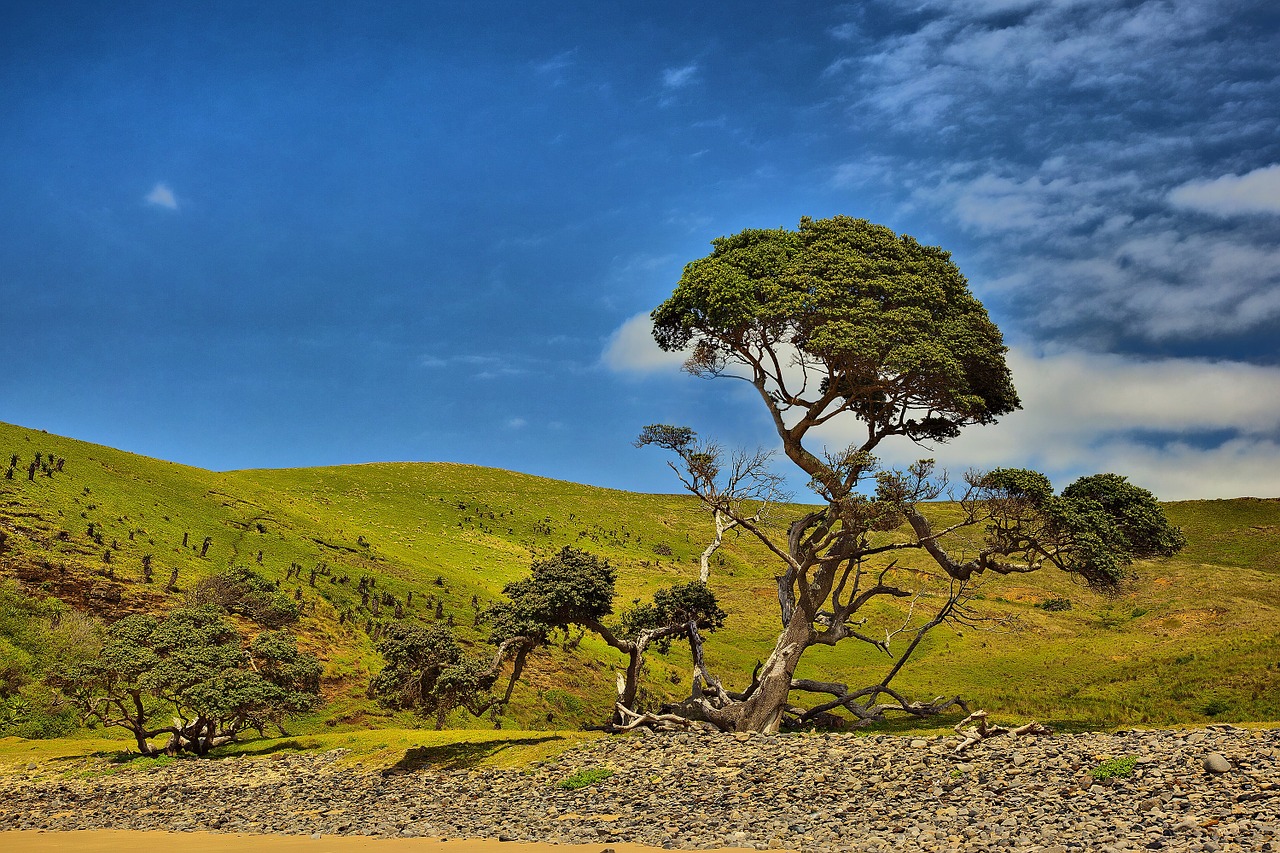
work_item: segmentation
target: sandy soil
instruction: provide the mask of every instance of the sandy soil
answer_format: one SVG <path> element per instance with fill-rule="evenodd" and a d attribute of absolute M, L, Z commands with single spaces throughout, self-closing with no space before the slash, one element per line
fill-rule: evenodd
<path fill-rule="evenodd" d="M 317 840 L 308 836 L 270 835 L 244 835 L 205 833 L 176 833 L 110 830 L 88 830 L 69 832 L 35 831 L 0 831 L 0 849 L 9 853 L 600 853 L 607 848 L 619 853 L 669 853 L 661 848 L 623 843 L 576 845 L 506 842 L 473 839 L 444 841 L 420 838 L 386 839 L 352 836 L 323 836 Z M 722 848 L 722 853 L 748 853 L 742 848 Z"/>

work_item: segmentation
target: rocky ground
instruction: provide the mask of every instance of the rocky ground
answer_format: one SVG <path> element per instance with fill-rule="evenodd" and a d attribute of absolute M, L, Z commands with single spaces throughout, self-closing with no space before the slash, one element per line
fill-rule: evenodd
<path fill-rule="evenodd" d="M 376 773 L 343 765 L 340 751 L 318 756 L 277 754 L 269 759 L 184 760 L 146 771 L 130 770 L 95 778 L 53 778 L 37 770 L 0 777 L 0 830 L 116 828 L 272 833 L 495 838 L 602 844 L 625 841 L 668 847 L 784 847 L 807 850 L 1001 850 L 1028 851 L 1127 850 L 1280 851 L 1280 730 L 1255 731 L 1216 726 L 1201 730 L 995 738 L 975 745 L 962 755 L 952 753 L 959 738 L 831 735 L 729 735 L 697 733 L 606 739 L 561 756 L 557 761 L 523 771 L 407 769 Z M 1131 775 L 1097 781 L 1091 773 L 1106 759 L 1133 757 Z M 579 790 L 560 785 L 578 771 L 609 768 L 613 775 Z"/>

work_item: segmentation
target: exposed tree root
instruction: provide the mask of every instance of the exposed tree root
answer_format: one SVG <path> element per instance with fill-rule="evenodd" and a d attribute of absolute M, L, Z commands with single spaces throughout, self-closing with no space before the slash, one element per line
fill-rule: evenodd
<path fill-rule="evenodd" d="M 953 707 L 958 707 L 968 713 L 969 709 L 963 698 L 956 696 L 951 698 L 937 697 L 931 702 L 910 702 L 901 694 L 884 684 L 877 685 L 852 691 L 845 684 L 813 681 L 808 679 L 793 679 L 792 689 L 818 693 L 827 693 L 835 698 L 808 709 L 790 709 L 797 725 L 827 720 L 831 716 L 829 712 L 842 706 L 855 716 L 854 727 L 863 727 L 886 721 L 886 714 L 893 712 L 924 718 L 937 715 Z M 877 702 L 881 695 L 893 698 L 893 702 Z"/>

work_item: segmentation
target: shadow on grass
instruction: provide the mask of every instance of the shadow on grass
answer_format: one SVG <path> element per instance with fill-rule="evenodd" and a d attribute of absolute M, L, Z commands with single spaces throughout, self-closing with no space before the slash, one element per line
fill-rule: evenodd
<path fill-rule="evenodd" d="M 474 767 L 486 759 L 513 746 L 530 746 L 564 739 L 561 735 L 552 734 L 548 736 L 478 742 L 459 742 L 433 746 L 424 746 L 407 749 L 403 757 L 393 766 L 383 771 L 384 776 L 401 775 L 428 767 L 444 770 L 460 770 Z"/>
<path fill-rule="evenodd" d="M 86 753 L 52 756 L 44 760 L 53 766 L 62 763 L 84 762 L 89 759 L 98 759 L 113 764 L 123 764 L 143 757 L 140 752 L 124 749 L 120 750 L 100 750 Z"/>
<path fill-rule="evenodd" d="M 230 755 L 261 756 L 285 751 L 302 752 L 306 751 L 310 748 L 297 739 L 290 738 L 256 745 L 251 741 L 245 741 L 226 745 L 219 754 L 220 757 Z"/>
<path fill-rule="evenodd" d="M 938 734 L 943 729 L 950 729 L 963 720 L 964 714 L 945 714 L 932 717 L 922 718 L 909 717 L 895 718 L 864 728 L 847 727 L 836 731 L 840 733 L 863 736 L 880 735 L 892 735 L 901 736 Z M 1052 729 L 1055 733 L 1074 734 L 1113 730 L 1117 724 L 1113 722 L 1083 720 L 1079 719 L 1041 719 L 1040 722 Z M 1012 728 L 1031 721 L 1031 717 L 1020 717 L 1013 714 L 994 713 L 988 718 L 989 722 Z M 823 731 L 802 728 L 786 730 L 793 733 L 827 733 Z"/>

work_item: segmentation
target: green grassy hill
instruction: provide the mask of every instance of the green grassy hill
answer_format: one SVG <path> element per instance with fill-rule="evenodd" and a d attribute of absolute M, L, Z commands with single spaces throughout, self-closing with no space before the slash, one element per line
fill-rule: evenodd
<path fill-rule="evenodd" d="M 390 594 L 406 618 L 451 618 L 466 641 L 483 643 L 483 626 L 473 626 L 476 611 L 500 596 L 503 585 L 527 572 L 530 560 L 571 544 L 606 557 L 619 568 L 618 606 L 697 575 L 697 556 L 708 539 L 709 519 L 690 497 L 630 494 L 491 469 L 443 463 L 396 463 L 214 473 L 0 423 L 0 471 L 17 455 L 12 479 L 0 479 L 0 577 L 13 578 L 28 592 L 52 596 L 106 618 L 174 607 L 198 580 L 236 566 L 250 567 L 298 599 L 300 643 L 325 661 L 325 707 L 298 725 L 301 731 L 406 725 L 408 717 L 390 717 L 363 696 L 369 677 L 381 664 L 366 629 L 376 620 L 395 618 L 391 605 L 370 611 L 379 596 Z M 1176 559 L 1139 565 L 1140 581 L 1119 596 L 1105 598 L 1050 572 L 985 582 L 978 605 L 1004 622 L 996 630 L 938 630 L 896 684 L 919 698 L 956 694 L 1005 717 L 1047 719 L 1074 727 L 1280 718 L 1280 501 L 1242 499 L 1172 503 L 1166 509 L 1191 542 Z M 574 651 L 559 648 L 535 655 L 504 721 L 506 727 L 562 729 L 606 718 L 620 657 L 588 635 Z M 711 582 L 731 619 L 707 647 L 710 664 L 730 681 L 744 680 L 754 662 L 768 653 L 777 623 L 772 564 L 763 549 L 742 538 L 729 542 L 718 557 Z M 888 659 L 866 648 L 848 644 L 809 652 L 800 674 L 860 682 L 878 679 Z M 647 686 L 652 697 L 679 697 L 688 691 L 688 655 L 676 648 L 668 658 L 653 657 Z M 364 607 L 357 583 L 370 578 L 375 596 Z M 1071 609 L 1045 610 L 1042 604 L 1055 600 Z M 453 724 L 489 726 L 457 715 Z M 150 555 L 151 582 L 143 576 L 145 555 Z M 38 452 L 43 465 L 28 471 Z"/>

